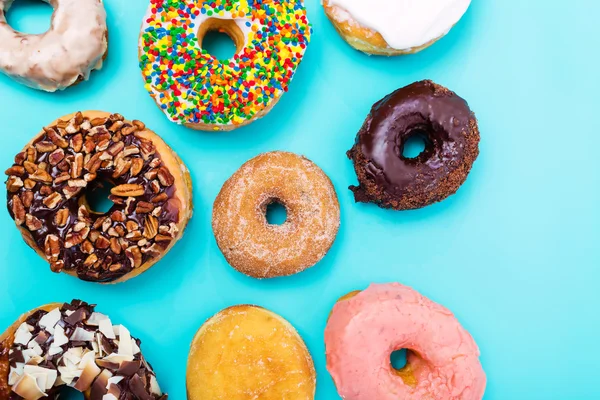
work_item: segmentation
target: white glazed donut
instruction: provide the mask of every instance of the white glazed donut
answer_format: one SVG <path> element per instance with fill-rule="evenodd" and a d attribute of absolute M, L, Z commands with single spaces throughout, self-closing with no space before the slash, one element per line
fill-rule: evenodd
<path fill-rule="evenodd" d="M 92 70 L 101 69 L 108 47 L 107 36 L 106 13 L 101 0 L 46 0 L 55 10 L 52 17 L 51 28 L 45 33 L 37 35 L 17 32 L 7 23 L 5 15 L 14 0 L 0 0 L 0 71 L 21 83 L 33 88 L 51 92 L 64 89 L 88 78 Z"/>
<path fill-rule="evenodd" d="M 415 53 L 429 46 L 447 34 L 450 30 L 461 18 L 469 7 L 472 0 L 321 0 L 326 14 L 340 34 L 351 46 L 366 53 L 390 56 Z"/>

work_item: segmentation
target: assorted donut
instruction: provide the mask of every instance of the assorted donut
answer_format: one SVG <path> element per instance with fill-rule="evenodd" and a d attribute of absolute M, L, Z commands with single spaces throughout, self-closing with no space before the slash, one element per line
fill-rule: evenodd
<path fill-rule="evenodd" d="M 230 265 L 246 275 L 257 278 L 270 278 L 295 274 L 313 266 L 322 259 L 332 246 L 340 225 L 340 211 L 336 192 L 330 180 L 320 168 L 304 157 L 288 152 L 270 152 L 258 156 L 245 163 L 223 186 L 214 203 L 212 225 L 217 244 Z M 269 223 L 266 217 L 267 207 L 276 202 L 285 207 L 287 214 L 285 222 L 279 225 Z"/>
<path fill-rule="evenodd" d="M 139 120 L 128 120 L 120 114 L 85 110 L 65 116 L 49 124 L 30 140 L 6 171 L 7 208 L 25 242 L 49 263 L 50 269 L 96 283 L 120 283 L 139 275 L 159 261 L 182 236 L 193 211 L 191 177 L 186 165 L 164 140 Z M 168 119 L 191 129 L 228 132 L 266 116 L 287 90 L 308 46 L 313 31 L 302 0 L 214 0 L 210 1 L 150 0 L 138 41 L 139 62 L 146 90 Z M 475 341 L 450 311 L 400 283 L 376 284 L 338 299 L 325 327 L 326 367 L 344 400 L 408 399 L 481 400 L 487 383 Z M 291 152 L 273 151 L 251 158 L 224 183 L 212 206 L 212 227 L 216 242 L 228 264 L 243 274 L 259 279 L 289 276 L 319 264 L 334 244 L 340 225 L 340 206 L 332 180 L 313 161 Z M 374 104 L 348 153 L 360 184 L 350 187 L 356 200 L 395 210 L 417 209 L 438 202 L 455 193 L 465 181 L 479 153 L 479 131 L 476 118 L 464 98 L 427 79 L 399 89 Z M 11 400 L 58 399 L 69 387 L 90 400 L 166 400 L 151 366 L 141 354 L 141 340 L 84 301 L 43 305 L 23 315 L 0 336 L 0 398 Z M 206 321 L 192 340 L 187 363 L 187 396 L 189 400 L 218 399 L 312 400 L 315 396 L 316 374 L 312 356 L 298 332 L 280 315 L 258 306 L 238 305 L 224 309 Z M 21 34 L 9 26 L 4 15 L 14 0 L 0 0 L 0 71 L 30 87 L 48 91 L 61 90 L 88 79 L 92 70 L 100 69 L 108 49 L 107 15 L 101 0 L 52 0 L 54 11 L 50 31 L 40 35 Z M 415 53 L 438 41 L 459 21 L 471 0 L 420 0 L 394 1 L 322 0 L 324 11 L 342 37 L 352 46 L 368 54 L 393 55 Z M 228 34 L 237 48 L 231 60 L 219 60 L 204 49 L 203 41 L 211 30 Z M 103 189 L 110 189 L 110 209 L 96 211 L 90 200 Z M 269 222 L 266 210 L 275 203 L 284 207 L 287 214 L 282 225 Z M 425 150 L 413 157 L 404 154 L 410 140 L 421 139 Z M 391 353 L 404 349 L 407 354 L 406 366 L 396 367 L 390 362 Z"/>
<path fill-rule="evenodd" d="M 54 7 L 50 29 L 45 33 L 36 35 L 19 32 L 13 29 L 6 20 L 6 14 L 15 0 L 0 0 L 0 72 L 29 87 L 50 92 L 65 89 L 89 78 L 92 71 L 101 69 L 108 50 L 108 40 L 107 17 L 102 0 L 44 0 Z"/>
<path fill-rule="evenodd" d="M 351 188 L 357 202 L 372 202 L 383 208 L 406 210 L 421 208 L 442 200 L 455 193 L 465 181 L 479 153 L 478 145 L 480 138 L 477 121 L 466 101 L 448 89 L 431 81 L 420 81 L 397 90 L 375 104 L 357 135 L 355 144 L 347 154 L 352 161 L 360 184 Z M 409 158 L 404 152 L 406 144 L 412 139 L 423 140 L 424 149 L 417 157 Z"/>
<path fill-rule="evenodd" d="M 140 65 L 146 88 L 156 103 L 171 121 L 199 130 L 231 130 L 246 125 L 268 113 L 288 88 L 310 40 L 311 29 L 302 0 L 278 1 L 216 0 L 212 1 L 164 0 L 151 0 L 142 28 L 139 45 Z M 218 60 L 201 47 L 206 32 L 219 31 L 228 34 L 235 43 L 236 53 L 230 60 Z"/>
<path fill-rule="evenodd" d="M 479 360 L 479 349 L 471 336 L 460 324 L 450 311 L 428 299 L 412 289 L 397 283 L 385 284 L 374 284 L 364 291 L 354 292 L 342 297 L 333 308 L 325 330 L 327 368 L 332 376 L 341 397 L 346 400 L 394 400 L 398 399 L 413 400 L 431 399 L 480 400 L 483 396 L 486 384 L 486 377 Z M 390 361 L 392 352 L 403 349 L 407 351 L 405 366 L 396 370 Z"/>
<path fill-rule="evenodd" d="M 150 130 L 140 120 L 128 121 L 121 115 L 95 111 L 85 111 L 66 116 L 46 126 L 15 157 L 13 165 L 6 170 L 7 203 L 9 212 L 27 243 L 50 263 L 51 271 L 68 273 L 86 281 L 106 283 L 122 282 L 140 274 L 156 263 L 180 238 L 192 214 L 191 181 L 188 170 L 181 160 L 159 136 Z M 86 197 L 104 185 L 112 185 L 109 198 L 114 205 L 106 212 L 98 212 L 90 208 Z"/>
<path fill-rule="evenodd" d="M 86 400 L 117 400 L 121 399 L 166 400 L 168 395 L 162 393 L 154 371 L 141 352 L 141 341 L 132 336 L 129 330 L 123 325 L 114 325 L 108 316 L 95 311 L 95 306 L 78 300 L 67 303 L 41 306 L 23 315 L 0 336 L 0 399 L 16 400 L 58 399 L 67 387 L 82 392 Z"/>
<path fill-rule="evenodd" d="M 343 39 L 354 48 L 367 54 L 373 55 L 396 56 L 416 53 L 430 46 L 446 35 L 451 29 L 462 17 L 469 7 L 471 0 L 381 0 L 373 1 L 351 0 L 322 0 L 325 13 Z"/>
<path fill-rule="evenodd" d="M 311 355 L 302 339 L 294 327 L 282 317 L 266 309 L 250 305 L 238 305 L 223 310 L 206 321 L 194 337 L 192 342 L 187 365 L 187 388 L 189 400 L 243 400 L 252 399 L 275 400 L 314 400 L 316 385 L 316 373 Z"/>

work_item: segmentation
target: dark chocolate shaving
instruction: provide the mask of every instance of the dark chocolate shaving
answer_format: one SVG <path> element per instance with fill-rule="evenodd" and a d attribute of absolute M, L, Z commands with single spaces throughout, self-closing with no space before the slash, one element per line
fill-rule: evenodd
<path fill-rule="evenodd" d="M 118 400 L 128 399 L 165 400 L 167 395 L 156 395 L 152 393 L 148 383 L 154 374 L 151 369 L 145 367 L 148 365 L 140 352 L 134 356 L 134 361 L 118 364 L 97 360 L 97 365 L 102 369 L 109 370 L 110 374 L 105 372 L 96 377 L 91 387 L 91 400 L 102 400 L 102 396 L 110 391 L 106 388 L 109 376 L 122 376 L 123 378 L 118 385 L 113 385 L 111 393 L 118 391 Z M 87 319 L 94 311 L 94 306 L 78 300 L 74 300 L 70 303 L 62 304 L 61 311 L 65 332 L 74 332 L 77 327 L 96 333 L 96 327 L 85 324 Z M 18 363 L 24 362 L 22 351 L 28 347 L 13 343 L 10 349 L 0 346 L 0 361 L 7 359 L 13 367 Z M 40 319 L 48 312 L 39 310 L 27 318 L 26 323 L 33 327 L 33 338 L 48 334 L 39 325 Z M 52 370 L 65 365 L 62 357 L 64 353 L 49 358 L 49 360 L 39 365 Z M 8 387 L 0 387 L 0 394 L 9 393 L 8 397 L 4 396 L 0 398 L 11 400 L 23 400 L 20 396 L 10 390 L 12 388 Z M 47 391 L 48 396 L 43 399 L 58 400 L 64 386 L 58 386 Z M 66 350 L 77 347 L 84 347 L 92 350 L 91 342 L 70 342 L 62 348 Z M 108 339 L 102 335 L 104 345 L 114 350 L 119 347 L 113 339 Z M 47 354 L 53 340 L 49 340 L 42 343 L 36 342 L 40 344 L 43 354 Z M 66 311 L 74 311 L 80 315 L 87 315 L 84 319 L 77 317 L 69 319 L 66 315 Z M 132 338 L 140 346 L 139 339 Z M 74 380 L 73 385 L 78 381 Z"/>

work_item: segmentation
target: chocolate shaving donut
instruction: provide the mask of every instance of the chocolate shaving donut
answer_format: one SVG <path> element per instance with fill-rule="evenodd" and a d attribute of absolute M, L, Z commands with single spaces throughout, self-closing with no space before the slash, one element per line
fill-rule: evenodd
<path fill-rule="evenodd" d="M 59 399 L 64 387 L 68 386 L 83 393 L 86 400 L 116 400 L 120 399 L 167 400 L 167 395 L 162 393 L 152 368 L 142 355 L 140 348 L 141 342 L 131 336 L 128 330 L 122 325 L 113 325 L 107 316 L 94 311 L 95 307 L 79 300 L 68 303 L 42 306 L 24 315 L 0 336 L 0 398 L 10 400 Z"/>
<path fill-rule="evenodd" d="M 140 121 L 127 121 L 121 115 L 98 112 L 86 112 L 68 116 L 49 125 L 18 154 L 12 167 L 7 170 L 8 209 L 28 244 L 49 261 L 53 272 L 63 271 L 87 281 L 100 282 L 121 282 L 142 273 L 159 260 L 181 236 L 192 212 L 190 178 L 186 167 L 175 153 Z M 90 209 L 85 196 L 106 183 L 114 185 L 109 197 L 114 204 L 105 214 Z"/>
<path fill-rule="evenodd" d="M 357 136 L 355 144 L 347 154 L 353 162 L 360 186 L 350 186 L 357 202 L 373 202 L 383 208 L 405 210 L 421 208 L 442 200 L 455 193 L 466 179 L 479 153 L 478 145 L 480 137 L 476 119 L 467 102 L 451 91 L 430 81 L 421 81 L 399 89 L 375 104 Z M 425 150 L 415 158 L 407 158 L 402 154 L 407 141 L 416 136 L 421 137 L 425 143 Z"/>

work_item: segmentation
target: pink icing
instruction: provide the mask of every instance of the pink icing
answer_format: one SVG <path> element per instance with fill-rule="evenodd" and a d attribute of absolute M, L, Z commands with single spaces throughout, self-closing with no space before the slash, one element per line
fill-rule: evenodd
<path fill-rule="evenodd" d="M 431 301 L 412 289 L 397 283 L 384 284 L 374 284 L 354 297 L 336 304 L 325 331 L 327 367 L 342 398 L 348 400 L 480 400 L 483 396 L 486 384 L 486 377 L 479 360 L 479 350 L 473 339 L 449 310 Z M 390 353 L 403 348 L 408 349 L 407 360 L 413 371 L 417 383 L 412 386 L 404 383 L 403 379 L 395 373 L 390 364 Z"/>

